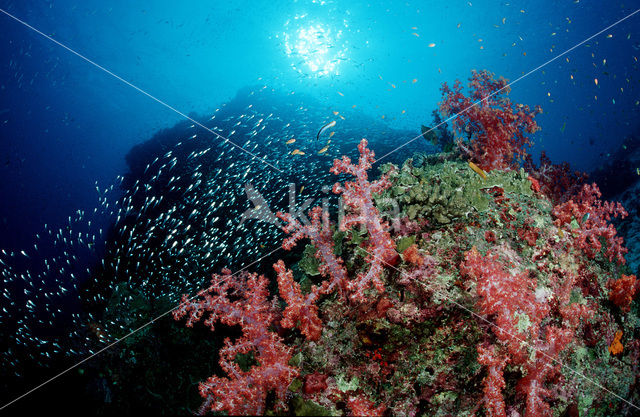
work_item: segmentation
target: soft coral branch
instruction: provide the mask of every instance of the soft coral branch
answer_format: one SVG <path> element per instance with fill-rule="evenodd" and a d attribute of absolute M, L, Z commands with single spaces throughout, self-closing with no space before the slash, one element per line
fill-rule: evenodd
<path fill-rule="evenodd" d="M 195 301 L 184 296 L 180 305 L 173 313 L 175 319 L 187 317 L 187 326 L 191 327 L 205 315 L 209 315 L 203 323 L 213 330 L 217 321 L 229 326 L 240 325 L 243 334 L 233 342 L 226 338 L 220 352 L 220 366 L 229 377 L 212 376 L 207 381 L 200 383 L 200 395 L 206 399 L 200 410 L 202 414 L 208 411 L 226 411 L 232 415 L 258 415 L 264 413 L 267 394 L 273 390 L 280 407 L 285 408 L 285 394 L 290 383 L 298 374 L 298 370 L 288 365 L 291 355 L 291 351 L 277 334 L 269 330 L 275 319 L 276 308 L 274 302 L 269 302 L 268 280 L 263 276 L 244 272 L 235 276 L 225 269 L 222 275 L 213 274 L 211 287 L 198 293 L 200 298 Z M 236 362 L 236 355 L 253 353 L 257 364 L 247 371 L 243 371 Z"/>
<path fill-rule="evenodd" d="M 310 340 L 316 340 L 320 338 L 322 327 L 322 322 L 318 316 L 318 308 L 315 302 L 318 292 L 316 288 L 306 296 L 302 294 L 300 286 L 293 278 L 291 271 L 287 269 L 283 261 L 279 260 L 274 266 L 278 276 L 278 284 L 281 297 L 286 301 L 287 305 L 283 313 L 283 317 L 281 321 L 281 325 L 286 328 L 291 328 L 295 327 L 297 322 L 300 321 L 300 331 Z"/>
<path fill-rule="evenodd" d="M 507 362 L 507 358 L 497 353 L 495 346 L 484 346 L 480 345 L 477 349 L 478 353 L 478 362 L 487 367 L 487 376 L 484 380 L 484 386 L 483 390 L 484 394 L 483 400 L 489 416 L 494 417 L 502 417 L 506 416 L 505 408 L 505 404 L 502 392 L 506 385 L 503 374 L 504 367 Z"/>
<path fill-rule="evenodd" d="M 373 201 L 373 195 L 381 192 L 391 186 L 387 173 L 377 180 L 372 182 L 368 180 L 368 171 L 375 160 L 374 153 L 367 148 L 367 140 L 363 138 L 358 147 L 360 154 L 358 165 L 353 164 L 349 157 L 343 156 L 342 160 L 335 160 L 331 172 L 337 175 L 341 173 L 347 173 L 356 177 L 356 181 L 348 181 L 343 185 L 337 182 L 333 188 L 334 193 L 341 195 L 345 204 L 352 211 L 344 216 L 340 225 L 341 231 L 346 231 L 357 224 L 365 227 L 368 233 L 368 239 L 365 247 L 366 261 L 371 266 L 366 273 L 362 273 L 353 281 L 349 282 L 349 289 L 352 293 L 350 298 L 362 302 L 366 300 L 364 291 L 373 285 L 380 294 L 384 292 L 384 284 L 380 277 L 386 264 L 395 262 L 398 257 L 394 243 L 388 231 L 390 226 L 383 220 Z"/>
<path fill-rule="evenodd" d="M 535 358 L 529 362 L 525 369 L 527 373 L 518 383 L 517 390 L 526 396 L 526 416 L 549 416 L 553 415 L 549 406 L 546 400 L 553 397 L 551 390 L 545 386 L 546 382 L 554 377 L 558 370 L 560 365 L 557 359 L 560 353 L 571 340 L 573 336 L 573 332 L 569 329 L 550 326 L 546 328 L 546 341 L 536 343 Z"/>
<path fill-rule="evenodd" d="M 328 279 L 323 282 L 320 287 L 314 287 L 311 292 L 310 298 L 309 302 L 315 302 L 320 295 L 332 293 L 334 290 L 338 290 L 340 296 L 344 298 L 346 293 L 347 279 L 347 272 L 343 264 L 343 260 L 334 253 L 334 248 L 333 231 L 326 216 L 329 214 L 323 212 L 320 206 L 316 206 L 308 212 L 310 224 L 303 225 L 300 221 L 289 213 L 278 212 L 277 216 L 282 219 L 286 223 L 282 230 L 291 235 L 283 241 L 283 249 L 288 250 L 293 248 L 298 240 L 306 238 L 310 239 L 311 243 L 316 249 L 316 258 L 320 261 L 319 272 Z"/>
<path fill-rule="evenodd" d="M 395 250 L 395 244 L 389 233 L 389 226 L 375 206 L 373 196 L 391 186 L 387 173 L 372 183 L 368 179 L 368 171 L 375 160 L 373 152 L 367 148 L 367 142 L 364 138 L 358 146 L 360 157 L 357 165 L 353 164 L 349 157 L 344 156 L 341 160 L 335 160 L 331 172 L 335 174 L 347 173 L 356 177 L 356 181 L 348 181 L 343 185 L 337 182 L 333 188 L 334 192 L 341 195 L 350 212 L 343 217 L 339 227 L 341 231 L 347 231 L 358 224 L 364 226 L 369 234 L 363 249 L 366 254 L 366 261 L 369 266 L 366 272 L 360 273 L 355 279 L 349 280 L 341 258 L 334 254 L 333 234 L 326 213 L 319 207 L 315 207 L 309 212 L 310 224 L 305 225 L 288 213 L 277 213 L 277 216 L 287 223 L 282 229 L 291 235 L 283 242 L 283 249 L 290 250 L 299 239 L 308 238 L 316 249 L 316 256 L 320 261 L 320 271 L 327 279 L 318 287 L 313 288 L 309 300 L 313 302 L 322 294 L 328 294 L 337 289 L 341 296 L 348 292 L 352 301 L 366 302 L 365 290 L 372 286 L 381 294 L 385 292 L 384 283 L 380 277 L 386 264 L 397 262 L 399 256 Z"/>

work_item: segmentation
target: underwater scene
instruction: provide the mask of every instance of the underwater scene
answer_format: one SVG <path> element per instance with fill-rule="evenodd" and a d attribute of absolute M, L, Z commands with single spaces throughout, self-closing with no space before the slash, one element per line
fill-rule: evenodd
<path fill-rule="evenodd" d="M 0 416 L 52 414 L 94 416 L 121 415 L 534 416 L 640 416 L 640 13 L 640 0 L 495 0 L 406 1 L 314 0 L 190 1 L 0 0 Z"/>

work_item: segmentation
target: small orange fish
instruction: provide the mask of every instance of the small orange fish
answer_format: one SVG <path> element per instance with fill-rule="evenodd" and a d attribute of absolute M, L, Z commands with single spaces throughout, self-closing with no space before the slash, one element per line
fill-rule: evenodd
<path fill-rule="evenodd" d="M 418 81 L 417 78 L 414 78 L 412 81 L 412 83 L 416 83 Z"/>
<path fill-rule="evenodd" d="M 322 149 L 318 151 L 318 154 L 322 154 L 326 152 L 328 150 L 329 146 L 328 145 L 322 148 Z"/>
<path fill-rule="evenodd" d="M 598 84 L 598 80 L 596 77 L 594 80 L 595 85 L 597 86 Z"/>
<path fill-rule="evenodd" d="M 287 141 L 286 142 L 287 145 L 296 142 L 296 140 L 297 139 L 293 138 Z"/>
<path fill-rule="evenodd" d="M 305 152 L 298 150 L 300 149 L 296 149 L 291 152 L 292 155 L 305 155 Z"/>
<path fill-rule="evenodd" d="M 335 115 L 338 115 L 340 113 L 337 111 L 333 111 L 334 116 Z"/>
<path fill-rule="evenodd" d="M 335 133 L 335 131 L 333 131 L 329 133 L 329 138 L 331 138 Z"/>
<path fill-rule="evenodd" d="M 305 187 L 304 186 L 303 184 L 300 189 L 300 193 L 302 193 L 303 192 Z"/>
<path fill-rule="evenodd" d="M 337 93 L 341 96 L 344 96 L 344 94 L 338 91 Z"/>
<path fill-rule="evenodd" d="M 406 112 L 406 110 L 402 110 L 401 114 L 405 114 Z"/>
<path fill-rule="evenodd" d="M 431 48 L 432 48 L 436 46 L 436 44 L 435 43 L 431 43 L 427 46 Z"/>
<path fill-rule="evenodd" d="M 415 33 L 412 33 L 414 36 L 419 37 L 419 34 L 418 34 L 414 32 Z"/>

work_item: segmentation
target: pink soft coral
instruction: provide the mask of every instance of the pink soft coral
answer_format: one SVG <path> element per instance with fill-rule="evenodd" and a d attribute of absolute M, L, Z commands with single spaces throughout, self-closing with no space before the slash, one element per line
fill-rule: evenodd
<path fill-rule="evenodd" d="M 261 275 L 247 273 L 233 274 L 225 269 L 221 275 L 213 275 L 212 284 L 209 288 L 198 293 L 199 299 L 195 301 L 185 296 L 173 315 L 177 319 L 187 316 L 187 326 L 190 327 L 204 315 L 209 314 L 204 323 L 213 330 L 217 321 L 229 326 L 240 325 L 243 335 L 233 342 L 227 338 L 224 342 L 224 347 L 220 349 L 220 366 L 229 377 L 213 376 L 199 384 L 200 394 L 205 400 L 200 410 L 203 414 L 209 411 L 226 411 L 232 415 L 259 415 L 264 413 L 267 394 L 273 391 L 280 407 L 285 408 L 285 395 L 288 387 L 294 378 L 298 376 L 298 370 L 287 364 L 291 358 L 291 351 L 277 334 L 268 329 L 274 323 L 276 308 L 273 302 L 268 301 L 268 280 Z M 237 355 L 253 353 L 257 364 L 244 372 L 235 361 Z"/>
<path fill-rule="evenodd" d="M 318 316 L 318 308 L 315 302 L 319 293 L 316 288 L 307 296 L 303 295 L 299 284 L 293 278 L 291 271 L 287 269 L 283 261 L 279 260 L 274 266 L 278 276 L 279 291 L 282 298 L 286 301 L 287 305 L 283 313 L 283 317 L 281 321 L 281 325 L 286 328 L 294 328 L 299 321 L 299 327 L 302 333 L 310 340 L 316 340 L 320 338 L 322 327 L 322 322 Z"/>
<path fill-rule="evenodd" d="M 373 152 L 367 148 L 367 142 L 364 138 L 358 146 L 360 154 L 358 165 L 354 165 L 346 155 L 340 160 L 335 160 L 331 171 L 335 174 L 348 173 L 356 177 L 356 181 L 348 181 L 343 185 L 337 182 L 333 188 L 334 192 L 342 195 L 343 201 L 350 210 L 343 218 L 339 226 L 341 231 L 347 231 L 358 224 L 365 227 L 369 235 L 363 249 L 369 269 L 353 279 L 349 280 L 341 258 L 334 254 L 333 232 L 326 213 L 318 206 L 309 211 L 310 223 L 305 225 L 288 213 L 277 213 L 277 216 L 287 223 L 282 229 L 291 235 L 283 242 L 283 248 L 288 250 L 292 248 L 298 240 L 308 237 L 317 251 L 316 256 L 320 261 L 320 271 L 327 279 L 318 287 L 313 288 L 309 297 L 313 303 L 322 294 L 329 294 L 337 289 L 342 297 L 347 291 L 352 301 L 363 302 L 369 301 L 363 292 L 373 284 L 378 293 L 385 293 L 384 284 L 380 277 L 386 264 L 398 262 L 399 256 L 395 250 L 395 244 L 388 231 L 390 227 L 382 218 L 373 201 L 373 196 L 391 185 L 387 174 L 378 180 L 370 182 L 368 178 L 368 171 L 375 160 Z"/>
<path fill-rule="evenodd" d="M 541 300 L 536 297 L 536 281 L 528 277 L 526 272 L 512 274 L 506 271 L 495 255 L 490 254 L 483 256 L 474 248 L 465 254 L 465 259 L 460 268 L 461 273 L 472 278 L 477 282 L 478 306 L 480 314 L 495 318 L 494 332 L 498 338 L 507 348 L 511 356 L 518 362 L 524 362 L 528 354 L 522 342 L 537 339 L 542 319 L 549 313 L 549 307 L 545 300 Z"/>
<path fill-rule="evenodd" d="M 349 289 L 352 293 L 350 298 L 363 302 L 366 298 L 363 292 L 372 284 L 380 294 L 384 292 L 384 285 L 380 277 L 386 264 L 397 262 L 399 256 L 395 250 L 395 244 L 388 231 L 390 226 L 383 220 L 373 201 L 373 196 L 391 186 L 387 173 L 377 180 L 372 182 L 368 181 L 368 171 L 375 160 L 374 153 L 367 148 L 367 140 L 363 138 L 358 147 L 360 154 L 358 165 L 353 164 L 349 157 L 343 156 L 342 160 L 334 160 L 334 165 L 330 171 L 335 174 L 347 173 L 356 177 L 356 181 L 348 181 L 343 184 L 336 183 L 333 188 L 334 193 L 341 194 L 344 203 L 352 210 L 344 216 L 340 225 L 341 231 L 346 231 L 357 225 L 361 225 L 365 227 L 368 233 L 368 239 L 365 247 L 366 261 L 370 266 L 367 272 L 361 274 L 353 281 L 349 282 Z"/>
<path fill-rule="evenodd" d="M 564 329 L 552 326 L 546 327 L 546 342 L 538 341 L 536 345 L 535 357 L 526 365 L 526 374 L 518 383 L 517 388 L 518 392 L 526 395 L 526 416 L 552 416 L 553 414 L 546 400 L 554 397 L 550 388 L 545 387 L 546 383 L 556 375 L 560 367 L 560 363 L 557 359 L 560 353 L 573 338 L 573 332 L 569 329 Z"/>
<path fill-rule="evenodd" d="M 328 279 L 323 282 L 320 287 L 314 287 L 311 292 L 311 302 L 315 302 L 319 295 L 332 293 L 336 289 L 343 300 L 346 294 L 347 280 L 347 272 L 343 264 L 343 260 L 334 253 L 333 231 L 328 219 L 328 214 L 323 212 L 320 206 L 315 206 L 309 213 L 310 224 L 303 225 L 299 220 L 288 213 L 277 212 L 277 216 L 287 223 L 282 229 L 291 235 L 284 240 L 282 245 L 285 250 L 289 250 L 293 248 L 298 240 L 306 238 L 310 239 L 311 243 L 316 249 L 316 257 L 320 262 L 319 270 L 322 275 Z"/>

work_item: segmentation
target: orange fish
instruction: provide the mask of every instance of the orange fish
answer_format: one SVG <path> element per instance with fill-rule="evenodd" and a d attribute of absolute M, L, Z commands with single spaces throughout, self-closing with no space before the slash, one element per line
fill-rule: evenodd
<path fill-rule="evenodd" d="M 431 48 L 432 48 L 436 46 L 436 44 L 435 43 L 431 43 L 427 46 Z"/>
<path fill-rule="evenodd" d="M 305 152 L 298 150 L 300 149 L 296 149 L 291 152 L 292 155 L 305 155 Z"/>
<path fill-rule="evenodd" d="M 287 141 L 286 140 L 286 144 L 291 144 L 295 142 L 296 140 L 297 139 L 293 138 L 291 139 Z"/>

